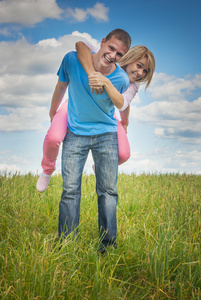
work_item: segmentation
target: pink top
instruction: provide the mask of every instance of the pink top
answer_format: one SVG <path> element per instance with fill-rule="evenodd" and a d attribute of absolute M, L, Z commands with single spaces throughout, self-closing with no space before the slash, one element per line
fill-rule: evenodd
<path fill-rule="evenodd" d="M 119 111 L 123 111 L 128 107 L 138 91 L 140 84 L 139 82 L 134 82 L 129 84 L 131 85 L 128 88 L 122 95 L 124 99 L 124 103 L 121 109 L 119 109 Z M 97 52 L 99 50 L 91 44 L 87 42 L 84 42 L 89 49 L 93 52 Z"/>
<path fill-rule="evenodd" d="M 131 85 L 128 88 L 122 95 L 124 99 L 124 103 L 121 109 L 118 110 L 123 111 L 130 105 L 130 104 L 134 97 L 138 91 L 140 84 L 139 82 L 134 82 L 129 84 Z"/>

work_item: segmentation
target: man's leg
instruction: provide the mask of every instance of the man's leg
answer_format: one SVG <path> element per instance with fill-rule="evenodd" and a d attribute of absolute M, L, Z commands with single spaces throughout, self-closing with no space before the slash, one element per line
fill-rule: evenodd
<path fill-rule="evenodd" d="M 81 181 L 84 165 L 86 161 L 89 149 L 88 146 L 88 137 L 84 137 L 75 135 L 69 129 L 63 143 L 62 158 L 62 167 L 63 187 L 63 191 L 60 202 L 59 207 L 59 227 L 58 229 L 60 237 L 62 233 L 66 236 L 71 232 L 78 227 L 79 223 L 80 208 L 81 186 Z"/>
<path fill-rule="evenodd" d="M 94 158 L 95 166 L 95 171 L 97 182 L 96 188 L 98 197 L 99 223 L 99 232 L 102 243 L 103 249 L 99 249 L 101 251 L 106 247 L 111 244 L 116 245 L 117 226 L 116 217 L 116 209 L 118 198 L 117 188 L 118 166 L 118 148 L 117 133 L 106 133 L 108 134 L 99 135 L 96 139 L 93 144 L 92 153 Z"/>

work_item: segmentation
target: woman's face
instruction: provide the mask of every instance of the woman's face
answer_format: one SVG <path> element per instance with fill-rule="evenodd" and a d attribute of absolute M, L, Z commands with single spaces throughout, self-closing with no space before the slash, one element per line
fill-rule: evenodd
<path fill-rule="evenodd" d="M 129 64 L 126 68 L 126 72 L 128 75 L 129 79 L 131 83 L 137 80 L 139 80 L 146 76 L 148 72 L 148 61 L 147 57 L 144 57 L 134 62 Z"/>

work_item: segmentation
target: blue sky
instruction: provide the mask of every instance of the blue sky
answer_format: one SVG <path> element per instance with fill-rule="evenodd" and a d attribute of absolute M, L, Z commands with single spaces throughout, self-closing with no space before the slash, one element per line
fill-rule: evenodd
<path fill-rule="evenodd" d="M 115 28 L 121 28 L 129 32 L 132 38 L 132 45 L 145 45 L 154 53 L 156 61 L 156 71 L 152 82 L 146 93 L 142 84 L 139 92 L 132 102 L 129 128 L 128 133 L 131 149 L 131 159 L 119 168 L 120 172 L 131 173 L 156 172 L 160 173 L 175 172 L 181 172 L 201 174 L 201 38 L 200 34 L 201 26 L 201 0 L 160 0 L 126 1 L 113 0 L 105 1 L 19 0 L 2 0 L 0 4 L 0 154 L 0 172 L 41 173 L 40 163 L 42 156 L 42 146 L 44 137 L 49 125 L 49 110 L 51 98 L 57 79 L 56 72 L 65 53 L 74 49 L 75 42 L 81 39 L 87 39 L 97 46 L 106 34 Z M 90 174 L 92 162 L 90 155 L 84 171 Z M 59 173 L 61 160 L 59 155 L 56 167 Z"/>

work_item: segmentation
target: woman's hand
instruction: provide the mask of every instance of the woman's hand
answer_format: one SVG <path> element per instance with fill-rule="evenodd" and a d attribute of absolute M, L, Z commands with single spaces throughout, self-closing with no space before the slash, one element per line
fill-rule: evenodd
<path fill-rule="evenodd" d="M 103 91 L 103 86 L 110 99 L 113 103 L 118 109 L 121 109 L 124 103 L 124 99 L 120 92 L 116 89 L 108 78 L 100 73 L 101 72 L 94 72 L 88 76 L 89 82 L 92 92 L 93 92 L 93 88 L 95 90 L 96 94 L 101 94 Z"/>
<path fill-rule="evenodd" d="M 130 104 L 124 111 L 120 111 L 121 119 L 121 123 L 126 133 L 127 133 L 127 128 L 129 124 L 129 120 L 130 108 Z"/>
<path fill-rule="evenodd" d="M 127 135 L 127 133 L 128 121 L 125 125 L 125 122 L 124 124 L 122 120 L 121 123 Z"/>
<path fill-rule="evenodd" d="M 91 90 L 93 93 L 93 89 L 96 93 L 97 94 L 101 94 L 103 92 L 103 88 L 104 86 L 108 81 L 108 79 L 99 72 L 96 72 L 92 73 L 92 74 L 88 76 L 89 82 L 90 88 L 91 86 Z"/>

